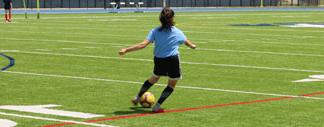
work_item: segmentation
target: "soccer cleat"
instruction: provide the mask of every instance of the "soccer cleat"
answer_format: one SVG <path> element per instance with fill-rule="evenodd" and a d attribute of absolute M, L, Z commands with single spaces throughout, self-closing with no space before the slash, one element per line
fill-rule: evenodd
<path fill-rule="evenodd" d="M 152 112 L 157 113 L 163 113 L 164 111 L 164 109 L 160 107 L 162 106 L 158 103 L 156 103 L 156 105 L 152 108 Z"/>
<path fill-rule="evenodd" d="M 160 108 L 152 111 L 155 113 L 163 113 L 164 111 L 164 109 Z"/>
<path fill-rule="evenodd" d="M 135 96 L 134 99 L 131 100 L 131 101 L 135 107 L 136 106 L 137 106 L 140 100 L 141 99 L 137 96 Z"/>

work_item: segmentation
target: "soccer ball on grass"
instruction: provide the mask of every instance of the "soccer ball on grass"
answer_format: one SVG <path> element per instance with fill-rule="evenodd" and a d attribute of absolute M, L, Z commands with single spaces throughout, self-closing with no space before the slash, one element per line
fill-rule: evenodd
<path fill-rule="evenodd" d="M 154 95 L 150 92 L 145 92 L 140 99 L 140 103 L 142 107 L 147 108 L 149 108 L 154 105 L 155 101 L 155 99 Z"/>

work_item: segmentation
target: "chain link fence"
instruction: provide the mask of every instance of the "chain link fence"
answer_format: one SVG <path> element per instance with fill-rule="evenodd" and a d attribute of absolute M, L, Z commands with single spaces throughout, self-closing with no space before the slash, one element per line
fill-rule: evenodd
<path fill-rule="evenodd" d="M 260 7 L 262 2 L 264 7 L 271 6 L 275 7 L 280 6 L 319 6 L 324 4 L 323 0 L 263 0 L 261 3 L 261 0 L 165 0 L 166 6 L 173 7 Z M 117 2 L 114 0 L 40 0 L 40 8 L 112 8 L 111 2 Z M 127 4 L 121 5 L 121 7 L 133 7 L 127 3 L 132 2 L 142 2 L 145 4 L 141 7 L 163 7 L 163 0 L 117 0 L 117 1 L 124 2 Z M 36 8 L 37 0 L 25 0 L 27 8 Z M 13 0 L 13 4 L 14 8 L 23 8 L 23 0 Z M 1 7 L 3 7 L 3 3 L 1 1 Z"/>

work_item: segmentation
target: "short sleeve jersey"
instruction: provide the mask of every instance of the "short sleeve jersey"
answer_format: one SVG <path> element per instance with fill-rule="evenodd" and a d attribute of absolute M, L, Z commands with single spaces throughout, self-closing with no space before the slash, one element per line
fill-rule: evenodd
<path fill-rule="evenodd" d="M 160 27 L 155 28 L 152 30 L 151 30 L 146 39 L 152 43 L 154 43 L 154 56 L 160 58 L 164 58 L 166 57 L 178 55 L 179 53 L 178 49 L 180 45 L 184 43 L 186 41 L 186 37 L 183 32 L 174 26 L 169 30 L 165 30 L 159 31 L 159 29 Z"/>

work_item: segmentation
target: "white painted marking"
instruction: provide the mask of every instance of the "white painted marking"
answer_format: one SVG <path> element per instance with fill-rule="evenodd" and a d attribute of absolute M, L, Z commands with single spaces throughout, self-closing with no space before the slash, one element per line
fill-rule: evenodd
<path fill-rule="evenodd" d="M 49 42 L 64 43 L 68 43 L 85 44 L 102 45 L 116 45 L 127 46 L 132 45 L 134 44 L 129 44 L 111 43 L 104 43 L 92 42 L 80 41 L 62 40 L 57 40 L 39 39 L 30 39 L 12 38 L 0 38 L 1 41 L 1 39 L 6 40 L 11 40 L 26 41 L 43 42 Z M 299 43 L 295 43 L 279 42 L 275 42 L 263 41 L 250 39 L 248 40 L 246 39 L 247 42 L 251 42 L 252 41 L 258 43 L 272 44 L 285 45 L 293 45 L 310 46 L 324 46 L 324 45 L 320 44 Z M 234 41 L 236 40 L 231 40 L 213 39 L 196 39 L 194 40 L 207 41 L 223 41 L 225 42 Z M 194 42 L 197 43 L 209 43 L 207 42 Z M 125 36 L 123 36 L 117 35 L 115 36 L 123 37 Z M 110 35 L 105 35 L 108 36 L 112 36 Z M 114 36 L 116 35 L 111 35 Z M 242 41 L 241 39 L 240 42 Z"/>
<path fill-rule="evenodd" d="M 41 51 L 48 52 L 52 50 L 44 49 L 34 49 L 37 51 Z"/>
<path fill-rule="evenodd" d="M 320 79 L 324 80 L 324 75 L 312 75 L 308 77 L 312 78 L 319 79 Z"/>
<path fill-rule="evenodd" d="M 324 81 L 324 75 L 310 75 L 309 77 L 311 78 L 308 78 L 300 80 L 292 81 L 294 82 L 298 82 L 296 83 L 301 82 L 319 82 Z"/>
<path fill-rule="evenodd" d="M 94 47 L 88 46 L 83 48 L 92 49 L 98 49 L 100 47 Z"/>
<path fill-rule="evenodd" d="M 216 49 L 200 48 L 196 49 L 199 50 L 213 51 L 224 52 L 228 52 L 243 53 L 249 53 L 264 54 L 280 55 L 295 56 L 302 56 L 317 57 L 324 57 L 324 55 L 315 54 L 311 54 L 295 53 L 290 53 L 276 52 L 272 52 L 256 51 L 250 51 L 234 50 L 220 49 Z"/>
<path fill-rule="evenodd" d="M 43 42 L 41 41 L 46 42 L 52 42 L 63 43 L 67 43 L 82 44 L 86 44 L 101 45 L 119 45 L 124 46 L 128 46 L 131 44 L 126 44 L 110 43 L 100 43 L 94 42 L 78 41 L 62 40 L 56 40 L 40 39 L 27 39 L 11 38 L 0 38 L 0 39 L 9 40 L 27 41 L 32 41 Z"/>
<path fill-rule="evenodd" d="M 77 50 L 77 48 L 60 48 L 63 50 Z"/>
<path fill-rule="evenodd" d="M 112 46 L 110 47 L 120 48 L 125 46 Z"/>
<path fill-rule="evenodd" d="M 263 36 L 273 37 L 292 38 L 324 38 L 324 37 L 320 36 L 316 36 L 302 35 L 304 36 L 292 35 L 274 34 L 264 34 L 259 32 L 258 34 L 254 33 L 246 32 L 238 31 L 240 32 L 214 32 L 196 31 L 186 31 L 189 32 L 207 34 L 231 34 L 236 35 L 255 36 L 260 36 L 265 37 Z M 111 36 L 128 37 L 132 37 L 136 38 L 138 36 L 131 35 L 127 35 L 123 34 L 123 35 L 112 34 L 108 34 L 104 33 L 100 34 L 82 33 L 70 32 L 69 33 L 65 33 L 63 34 L 68 34 L 69 36 L 74 35 L 79 35 L 77 36 L 84 35 L 88 36 L 91 35 L 95 35 L 100 36 L 98 35 L 107 36 Z M 87 30 L 100 30 L 100 28 L 95 28 L 77 27 L 70 27 L 62 26 L 64 27 L 59 27 L 56 25 L 54 26 L 44 26 L 41 28 L 48 29 L 53 29 L 53 28 L 65 30 L 66 29 L 68 30 L 73 29 L 77 29 L 82 31 Z M 209 27 L 211 26 L 206 27 L 198 26 L 200 27 L 192 26 L 186 26 L 189 28 L 209 29 L 215 29 L 215 27 Z M 6 30 L 6 32 L 26 33 L 30 33 L 30 31 L 25 31 L 19 30 L 20 31 L 9 30 L 11 31 Z M 62 34 L 62 32 L 43 32 L 41 33 L 56 34 Z M 118 26 L 119 29 L 121 27 L 128 28 L 132 26 L 128 26 L 124 25 L 125 26 Z M 219 29 L 233 29 L 231 28 L 216 28 Z M 145 29 L 150 29 L 153 27 L 149 26 Z M 31 28 L 28 26 L 20 26 L 22 27 Z M 142 30 L 140 31 L 145 31 L 147 32 L 149 30 Z M 4 31 L 5 30 L 1 30 L 0 28 L 0 31 Z M 113 27 L 115 26 L 111 26 L 109 27 Z"/>
<path fill-rule="evenodd" d="M 249 53 L 268 54 L 279 55 L 283 55 L 298 56 L 302 56 L 319 57 L 323 57 L 324 55 L 317 54 L 313 54 L 295 53 L 291 53 L 277 52 L 273 52 L 255 51 L 251 51 L 233 50 L 220 49 L 204 48 L 199 48 L 195 50 L 206 50 L 222 52 L 235 52 L 242 53 L 240 52 Z M 40 41 L 50 42 L 65 43 L 70 43 L 87 44 L 106 45 L 124 46 L 128 46 L 133 44 L 127 44 L 109 43 L 98 43 L 94 42 L 76 41 L 63 40 L 59 40 L 37 39 L 27 39 L 9 38 L 0 38 L 0 39 L 11 40 L 17 40 Z M 265 41 L 267 42 L 258 41 L 258 43 L 278 44 L 296 45 L 311 46 L 324 46 L 324 45 L 318 44 L 305 44 L 287 43 L 271 42 Z M 209 40 L 218 41 L 218 39 L 198 39 L 201 40 Z M 227 42 L 230 41 L 236 41 L 234 40 L 220 40 L 223 41 Z M 185 48 L 180 48 L 183 49 L 187 49 Z M 255 41 L 254 39 L 253 41 Z M 150 45 L 149 47 L 151 47 Z"/>
<path fill-rule="evenodd" d="M 263 29 L 259 28 L 254 28 L 248 27 L 250 28 L 222 28 L 220 29 L 225 29 L 240 30 L 246 30 L 261 31 L 275 31 L 290 32 L 300 32 L 315 33 L 323 33 L 324 31 L 316 30 L 304 30 L 288 29 L 274 29 L 266 28 L 268 29 L 261 28 Z"/>
<path fill-rule="evenodd" d="M 194 32 L 197 33 L 212 34 L 232 34 L 250 36 L 258 36 L 265 37 L 263 36 L 272 37 L 278 37 L 293 38 L 304 38 L 302 39 L 309 38 L 324 38 L 320 36 L 313 36 L 305 35 L 301 36 L 291 35 L 285 35 L 279 34 L 281 35 L 275 34 L 264 34 L 260 33 L 260 32 L 256 34 L 256 33 L 245 32 L 239 31 L 237 32 L 230 32 L 232 33 L 226 32 Z M 216 29 L 212 27 L 204 27 L 198 26 L 200 27 L 195 27 L 197 28 L 212 29 Z M 194 26 L 191 26 L 188 28 L 193 27 L 194 29 Z M 233 29 L 231 28 L 226 28 L 229 29 Z"/>
<path fill-rule="evenodd" d="M 256 69 L 269 70 L 276 70 L 285 71 L 304 72 L 309 72 L 324 73 L 324 71 L 316 70 L 295 69 L 291 68 L 280 68 L 268 67 L 256 66 L 242 65 L 224 64 L 203 63 L 201 62 L 189 62 L 183 61 L 182 64 L 199 65 L 215 66 L 222 67 L 242 68 Z M 107 59 L 112 59 L 125 60 L 136 61 L 153 62 L 151 59 L 147 59 L 131 58 L 113 57 L 112 57 L 99 56 L 87 55 L 67 54 L 59 53 L 33 52 L 17 51 L 13 51 L 10 53 L 20 53 L 29 54 L 48 55 L 60 56 L 77 57 L 88 58 Z M 0 50 L 1 51 L 3 52 L 3 50 Z M 9 52 L 11 51 L 6 51 Z"/>
<path fill-rule="evenodd" d="M 127 21 L 125 22 L 133 21 L 137 21 L 137 19 L 88 19 L 88 21 L 95 21 L 108 22 L 114 22 Z"/>
<path fill-rule="evenodd" d="M 177 85 L 177 88 L 191 89 L 198 90 L 215 91 L 233 93 L 239 93 L 244 94 L 259 95 L 270 96 L 287 97 L 291 97 L 308 99 L 319 100 L 324 100 L 324 98 L 314 97 L 301 96 L 291 95 L 278 94 L 266 93 L 253 92 L 249 91 L 230 90 L 223 89 L 209 88 L 198 87 L 194 87 L 187 85 L 183 86 Z M 63 75 L 45 74 L 36 73 L 22 72 L 6 71 L 2 71 L 5 73 L 18 74 L 24 75 L 41 76 L 49 77 L 62 78 L 66 78 L 84 80 L 91 80 L 96 81 L 113 82 L 124 83 L 133 84 L 142 84 L 142 82 L 131 81 L 119 80 L 108 79 L 96 78 L 83 77 L 73 76 Z M 161 86 L 165 87 L 167 85 L 161 84 L 156 84 L 157 86 Z"/>
<path fill-rule="evenodd" d="M 298 23 L 300 24 L 287 25 L 283 25 L 281 26 L 290 27 L 294 27 L 309 28 L 324 28 L 324 25 L 318 24 L 312 24 L 302 23 Z"/>
<path fill-rule="evenodd" d="M 235 42 L 237 40 L 221 40 L 224 42 Z"/>
<path fill-rule="evenodd" d="M 148 17 L 146 18 L 152 17 L 156 17 L 156 15 L 110 15 L 108 16 L 77 16 L 61 17 L 57 16 L 49 17 L 42 17 L 43 21 L 45 19 L 88 19 L 90 18 L 94 19 L 107 18 L 118 18 L 122 17 L 127 18 L 143 18 Z M 228 14 L 215 13 L 211 14 L 196 14 L 198 15 L 190 14 L 180 14 L 176 16 L 179 17 L 218 17 L 226 17 L 233 16 L 231 17 L 244 16 L 273 16 L 273 14 L 237 14 Z M 290 15 L 294 16 L 290 13 L 276 13 L 277 17 L 279 15 L 285 16 Z M 308 13 L 306 14 L 319 15 L 323 15 L 320 13 Z M 302 16 L 307 16 L 309 15 L 304 15 L 298 14 L 297 17 Z M 17 19 L 25 19 L 23 18 L 14 18 Z"/>
<path fill-rule="evenodd" d="M 2 24 L 13 24 L 18 23 L 20 22 L 15 22 L 11 21 L 13 22 L 0 22 Z"/>
<path fill-rule="evenodd" d="M 297 16 L 271 16 L 274 18 L 280 18 L 278 17 L 288 18 L 293 17 L 291 18 L 299 17 Z"/>
<path fill-rule="evenodd" d="M 324 80 L 318 79 L 307 78 L 305 79 L 300 80 L 292 81 L 297 83 L 308 82 L 319 82 L 324 81 Z"/>
<path fill-rule="evenodd" d="M 23 115 L 8 113 L 0 112 L 0 115 L 9 116 L 17 117 L 22 118 L 36 119 L 39 120 L 53 121 L 57 122 L 72 123 L 77 124 L 90 126 L 103 127 L 117 127 L 115 126 L 100 124 L 91 123 L 83 122 L 68 120 L 63 120 L 50 118 L 40 117 L 33 116 Z"/>
<path fill-rule="evenodd" d="M 220 64 L 204 63 L 188 62 L 181 62 L 185 64 L 198 65 L 204 65 L 213 66 L 226 67 L 241 68 L 259 69 L 268 70 L 274 70 L 287 71 L 302 72 L 313 72 L 324 73 L 324 71 L 312 70 L 295 69 L 291 68 L 280 68 L 266 67 L 254 66 L 242 65 L 238 65 L 224 64 Z"/>
<path fill-rule="evenodd" d="M 279 29 L 272 29 L 266 28 L 268 29 L 251 28 L 239 28 L 237 27 L 233 28 L 235 27 L 230 28 L 226 27 L 217 27 L 217 29 L 229 29 L 236 30 L 234 29 L 241 30 L 253 30 L 270 31 L 285 31 L 290 32 L 288 31 L 293 32 L 291 31 L 296 32 L 311 32 L 309 33 L 316 32 L 320 32 L 320 33 L 324 32 L 324 31 L 316 30 L 295 30 Z M 209 29 L 210 28 L 216 28 L 211 26 L 214 26 L 219 24 L 221 23 L 204 23 L 208 25 L 203 25 L 198 27 L 186 24 L 185 28 L 186 27 L 201 28 Z M 75 23 L 75 21 L 51 21 L 51 23 L 47 23 L 47 26 L 48 25 L 52 25 L 54 23 Z M 95 18 L 103 20 L 111 18 L 112 17 L 103 18 L 103 19 L 99 17 L 100 18 L 96 17 L 93 17 Z M 125 26 L 130 27 L 135 25 L 122 25 Z M 144 25 L 152 25 L 150 24 L 141 24 Z M 114 20 L 119 20 L 118 18 Z M 177 24 L 179 25 L 177 26 L 183 26 L 181 25 Z M 226 18 L 230 18 L 228 17 L 223 17 Z M 35 23 L 30 23 L 33 24 L 37 24 Z M 46 23 L 42 23 L 45 24 L 46 24 Z M 198 18 L 197 16 L 196 18 Z"/>
<path fill-rule="evenodd" d="M 216 32 L 212 32 L 202 31 L 184 31 L 182 32 L 189 33 L 201 33 L 214 34 Z"/>
<path fill-rule="evenodd" d="M 19 52 L 21 50 L 0 50 L 0 52 Z"/>
<path fill-rule="evenodd" d="M 10 110 L 26 112 L 34 113 L 45 114 L 60 116 L 70 117 L 77 118 L 89 118 L 102 117 L 105 115 L 100 115 L 87 113 L 75 112 L 59 110 L 51 109 L 47 109 L 50 108 L 57 107 L 61 105 L 50 104 L 48 105 L 40 105 L 22 106 L 8 105 L 0 106 L 0 109 Z"/>
<path fill-rule="evenodd" d="M 199 50 L 212 51 L 223 52 L 227 52 L 244 53 L 249 53 L 266 54 L 279 55 L 296 56 L 300 56 L 317 57 L 324 57 L 324 55 L 316 54 L 311 54 L 297 53 L 293 53 L 277 52 L 273 52 L 255 51 L 249 51 L 235 50 L 219 49 L 203 48 L 199 48 L 195 50 Z M 131 45 L 132 44 L 125 44 L 123 45 L 115 43 L 100 43 L 90 42 L 76 41 L 58 40 L 50 40 L 45 39 L 41 40 L 37 40 L 38 41 L 58 42 L 61 43 L 75 43 L 88 44 L 92 44 L 109 45 L 114 45 L 114 47 L 119 47 Z M 7 38 L 3 38 L 1 39 L 20 40 L 32 40 L 37 41 L 33 39 L 23 39 Z M 63 49 L 70 50 L 76 50 L 73 48 L 65 48 Z M 233 40 L 225 40 L 228 41 L 235 41 Z M 186 48 L 180 48 L 183 49 L 188 49 Z M 46 51 L 48 50 L 43 50 Z M 316 46 L 318 46 L 317 44 Z"/>
<path fill-rule="evenodd" d="M 66 43 L 70 43 L 87 44 L 95 44 L 112 45 L 125 45 L 123 46 L 134 45 L 132 44 L 128 44 L 110 43 L 99 43 L 91 42 L 79 41 L 61 40 L 56 40 L 38 39 L 30 39 L 12 38 L 0 38 L 0 39 L 7 40 L 17 40 L 28 41 L 43 42 L 41 41 L 48 42 Z M 294 45 L 317 46 L 324 46 L 324 45 L 320 44 L 316 44 L 302 43 L 304 44 L 298 43 L 300 44 L 296 43 L 278 42 L 260 41 L 260 40 L 258 41 L 254 40 L 255 42 L 262 43 L 274 44 L 287 45 Z M 131 36 L 133 38 L 138 38 L 137 36 L 127 35 L 122 35 L 110 34 L 106 34 L 103 36 L 120 37 L 127 37 Z M 223 40 L 217 39 L 196 39 L 194 40 L 209 41 L 221 41 Z M 72 35 L 69 36 L 75 35 L 79 36 L 85 34 L 79 33 L 68 33 Z M 17 32 L 24 32 L 28 33 L 31 31 L 14 31 Z M 50 32 L 53 33 L 61 34 L 62 33 L 56 32 Z M 307 36 L 305 37 L 307 38 L 312 38 L 308 36 Z M 207 43 L 205 42 L 197 42 L 200 43 Z M 302 37 L 302 38 L 306 38 L 304 37 Z M 285 38 L 280 38 L 283 39 Z M 297 37 L 299 37 L 298 35 Z M 248 42 L 250 42 L 249 40 Z"/>
<path fill-rule="evenodd" d="M 14 127 L 18 124 L 16 122 L 9 120 L 4 119 L 0 119 L 0 127 Z"/>
<path fill-rule="evenodd" d="M 317 44 L 303 43 L 293 43 L 281 42 L 277 42 L 263 41 L 257 41 L 258 43 L 271 44 L 282 45 L 286 45 L 301 46 L 324 46 L 323 44 Z"/>

